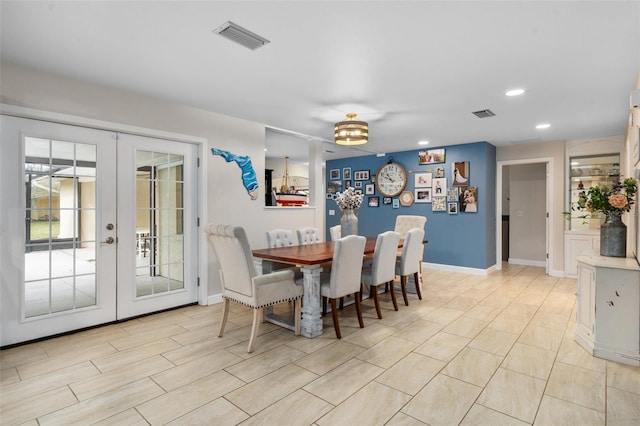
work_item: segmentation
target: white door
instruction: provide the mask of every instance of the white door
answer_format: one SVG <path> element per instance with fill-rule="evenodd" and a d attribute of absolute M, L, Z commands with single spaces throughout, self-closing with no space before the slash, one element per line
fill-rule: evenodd
<path fill-rule="evenodd" d="M 196 145 L 124 134 L 120 134 L 118 148 L 118 277 L 117 292 L 118 320 L 129 317 L 191 303 L 197 301 L 197 201 L 195 196 L 197 180 Z"/>
<path fill-rule="evenodd" d="M 115 292 L 116 232 L 116 187 L 113 178 L 116 171 L 116 144 L 115 133 L 26 119 L 1 116 L 1 128 L 0 239 L 0 283 L 2 331 L 1 342 L 2 346 L 116 320 Z"/>
<path fill-rule="evenodd" d="M 195 212 L 195 149 L 193 145 L 121 135 L 111 132 L 41 121 L 2 116 L 0 124 L 0 308 L 1 330 L 0 347 L 101 324 L 128 317 L 195 302 L 197 283 Z M 146 214 L 157 229 L 151 229 L 143 219 Z M 150 190 L 139 191 L 146 183 Z M 144 170 L 154 170 L 150 175 L 144 175 Z"/>

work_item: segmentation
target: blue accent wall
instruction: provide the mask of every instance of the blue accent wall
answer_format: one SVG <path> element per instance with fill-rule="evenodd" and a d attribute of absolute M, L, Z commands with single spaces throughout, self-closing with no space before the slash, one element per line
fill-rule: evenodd
<path fill-rule="evenodd" d="M 480 269 L 486 269 L 496 264 L 496 192 L 496 147 L 486 142 L 471 143 L 444 147 L 446 163 L 418 165 L 418 153 L 424 149 L 391 153 L 387 153 L 383 158 L 373 155 L 326 161 L 327 189 L 330 181 L 342 181 L 341 192 L 344 188 L 343 168 L 351 168 L 351 185 L 355 184 L 354 176 L 356 171 L 369 171 L 370 179 L 363 182 L 362 190 L 365 194 L 365 184 L 371 184 L 378 168 L 391 158 L 405 167 L 408 175 L 408 180 L 405 190 L 414 193 L 414 174 L 429 170 L 434 171 L 436 167 L 444 167 L 444 175 L 447 179 L 447 188 L 451 187 L 453 178 L 452 163 L 469 161 L 469 186 L 478 187 L 477 202 L 477 212 L 451 215 L 448 211 L 432 212 L 432 203 L 414 203 L 408 207 L 393 208 L 391 204 L 383 205 L 383 198 L 376 188 L 373 195 L 364 194 L 364 200 L 359 213 L 359 235 L 373 236 L 385 231 L 393 229 L 397 215 L 420 215 L 427 216 L 426 233 L 425 237 L 428 241 L 424 253 L 424 262 Z M 329 227 L 339 224 L 340 210 L 334 200 L 326 199 L 326 239 L 330 240 Z M 379 196 L 379 207 L 369 207 L 367 199 L 371 196 Z M 340 179 L 331 179 L 331 170 L 339 169 Z M 329 216 L 329 210 L 335 210 L 335 215 Z"/>

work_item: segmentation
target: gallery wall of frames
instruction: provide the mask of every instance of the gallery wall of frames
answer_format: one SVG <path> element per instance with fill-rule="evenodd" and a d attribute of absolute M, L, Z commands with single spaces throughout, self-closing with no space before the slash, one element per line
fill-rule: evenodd
<path fill-rule="evenodd" d="M 496 148 L 485 141 L 467 144 L 387 153 L 383 156 L 372 155 L 327 161 L 326 202 L 326 235 L 329 240 L 329 227 L 339 224 L 341 211 L 334 200 L 336 194 L 352 187 L 363 194 L 364 200 L 358 214 L 360 235 L 371 236 L 394 228 L 396 215 L 421 215 L 427 217 L 424 258 L 425 262 L 473 268 L 485 269 L 495 264 L 495 208 Z"/>

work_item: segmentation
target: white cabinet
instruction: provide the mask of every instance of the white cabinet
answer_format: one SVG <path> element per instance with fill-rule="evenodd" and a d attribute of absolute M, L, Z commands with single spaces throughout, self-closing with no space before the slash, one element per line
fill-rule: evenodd
<path fill-rule="evenodd" d="M 632 258 L 603 257 L 595 254 L 583 254 L 577 257 L 578 271 L 578 299 L 575 340 L 594 356 L 636 366 L 640 365 L 640 268 L 637 261 Z"/>
<path fill-rule="evenodd" d="M 577 257 L 582 253 L 586 251 L 592 251 L 599 252 L 600 237 L 599 232 L 593 233 L 585 232 L 565 231 L 564 256 L 564 271 L 566 277 L 575 278 L 577 277 L 578 270 Z"/>

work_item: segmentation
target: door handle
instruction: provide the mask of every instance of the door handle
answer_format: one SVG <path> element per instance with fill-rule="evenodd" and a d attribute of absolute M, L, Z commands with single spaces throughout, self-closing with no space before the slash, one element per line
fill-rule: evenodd
<path fill-rule="evenodd" d="M 115 240 L 113 237 L 107 237 L 105 241 L 103 241 L 107 244 L 112 244 L 116 241 Z"/>

